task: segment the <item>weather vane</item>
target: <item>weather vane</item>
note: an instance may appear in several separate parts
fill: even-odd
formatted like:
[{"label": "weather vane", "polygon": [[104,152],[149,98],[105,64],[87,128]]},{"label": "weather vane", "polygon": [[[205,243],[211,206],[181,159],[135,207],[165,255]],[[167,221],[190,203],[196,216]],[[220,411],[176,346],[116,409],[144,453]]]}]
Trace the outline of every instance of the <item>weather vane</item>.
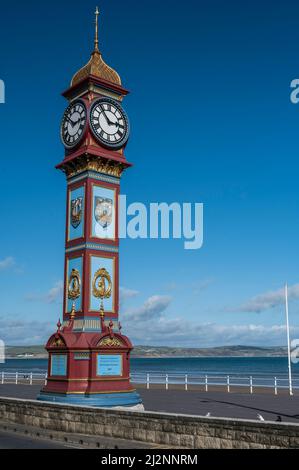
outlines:
[{"label": "weather vane", "polygon": [[95,36],[94,47],[96,51],[99,51],[99,47],[98,32],[98,17],[100,13],[98,6],[96,7],[95,16]]}]

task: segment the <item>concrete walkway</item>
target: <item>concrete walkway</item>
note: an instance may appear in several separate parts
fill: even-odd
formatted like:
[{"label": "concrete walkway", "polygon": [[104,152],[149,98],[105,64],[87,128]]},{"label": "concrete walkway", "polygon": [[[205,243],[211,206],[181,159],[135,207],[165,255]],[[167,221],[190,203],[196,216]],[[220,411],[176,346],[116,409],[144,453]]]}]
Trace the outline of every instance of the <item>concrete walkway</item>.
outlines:
[{"label": "concrete walkway", "polygon": [[[245,419],[258,419],[256,414],[261,414],[265,420],[276,420],[279,414],[284,422],[292,422],[299,423],[299,396],[291,397],[285,394],[276,396],[270,393],[256,394],[251,395],[244,393],[231,393],[216,391],[205,392],[199,391],[170,390],[154,389],[150,390],[142,389],[138,389],[143,399],[144,404],[146,411],[152,411],[198,415],[205,416],[208,412],[213,417],[225,417]],[[28,385],[0,384],[0,396],[9,397],[35,399],[41,387],[38,385]]]}]

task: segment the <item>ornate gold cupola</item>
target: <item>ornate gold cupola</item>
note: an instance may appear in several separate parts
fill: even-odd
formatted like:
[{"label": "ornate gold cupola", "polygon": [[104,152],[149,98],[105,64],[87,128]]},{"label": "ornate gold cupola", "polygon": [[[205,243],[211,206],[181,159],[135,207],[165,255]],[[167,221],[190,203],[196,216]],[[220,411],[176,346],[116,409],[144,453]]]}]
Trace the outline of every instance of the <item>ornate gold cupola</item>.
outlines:
[{"label": "ornate gold cupola", "polygon": [[95,13],[95,31],[94,50],[91,55],[89,62],[74,75],[71,82],[71,87],[76,85],[83,80],[91,76],[99,78],[117,85],[121,86],[121,79],[117,72],[105,63],[102,57],[102,55],[99,49],[98,30],[98,22],[99,10],[97,6]]},{"label": "ornate gold cupola", "polygon": [[118,73],[111,67],[106,64],[102,57],[102,54],[99,47],[98,29],[99,31],[98,21],[100,12],[97,6],[95,13],[95,27],[94,48],[88,63],[75,73],[71,81],[70,86],[63,94],[70,102],[81,97],[86,93],[93,93],[95,97],[97,95],[107,96],[122,101],[124,96],[126,96],[128,92],[122,85],[121,79]]}]

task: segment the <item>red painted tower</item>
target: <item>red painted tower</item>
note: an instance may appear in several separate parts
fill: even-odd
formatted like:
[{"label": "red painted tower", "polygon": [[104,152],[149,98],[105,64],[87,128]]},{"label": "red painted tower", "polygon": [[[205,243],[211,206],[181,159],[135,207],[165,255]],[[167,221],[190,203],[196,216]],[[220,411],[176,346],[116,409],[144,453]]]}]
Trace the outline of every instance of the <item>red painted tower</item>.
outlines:
[{"label": "red painted tower", "polygon": [[66,173],[67,183],[66,239],[64,286],[63,323],[57,325],[57,331],[49,340],[46,347],[49,353],[48,382],[39,395],[39,400],[74,403],[96,406],[142,406],[140,397],[130,384],[130,365],[129,360],[132,344],[121,332],[121,327],[118,321],[119,309],[119,269],[118,202],[121,175],[125,169],[131,166],[124,154],[130,131],[128,118],[121,104],[128,92],[122,85],[119,75],[103,61],[98,45],[98,8],[95,22],[96,28],[94,50],[88,63],[73,76],[70,88],[62,94],[70,102],[64,114],[61,127],[61,136],[65,149],[65,159],[56,167]]}]

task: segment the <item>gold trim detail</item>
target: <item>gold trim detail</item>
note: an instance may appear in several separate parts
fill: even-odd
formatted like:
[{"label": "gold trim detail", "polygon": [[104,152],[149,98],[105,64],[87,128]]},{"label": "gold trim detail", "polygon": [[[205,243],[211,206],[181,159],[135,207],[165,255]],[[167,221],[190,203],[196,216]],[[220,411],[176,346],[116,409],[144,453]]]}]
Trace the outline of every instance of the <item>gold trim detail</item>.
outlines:
[{"label": "gold trim detail", "polygon": [[58,347],[62,346],[64,347],[65,345],[62,339],[60,338],[55,338],[52,342],[50,346],[53,347]]},{"label": "gold trim detail", "polygon": [[[83,392],[75,392],[77,391],[69,392],[62,392],[63,396],[65,394],[73,394],[90,395],[94,395],[112,393],[127,393],[134,392],[137,390],[135,389],[130,389],[128,390],[121,390],[117,391],[115,390],[111,390],[95,392],[87,392],[89,393]],[[56,392],[46,392],[49,393],[58,393]]]},{"label": "gold trim detail", "polygon": [[76,269],[72,269],[69,279],[68,284],[68,298],[72,300],[75,300],[80,297],[81,291],[81,280],[79,271]]},{"label": "gold trim detail", "polygon": [[[107,270],[104,268],[100,268],[94,275],[93,281],[92,284],[92,292],[94,297],[102,299],[111,297],[112,288],[112,284],[111,277]],[[106,284],[107,281],[107,286]]]},{"label": "gold trim detail", "polygon": [[123,172],[126,167],[123,163],[119,162],[112,161],[108,162],[104,159],[100,157],[86,156],[78,157],[76,161],[68,162],[63,163],[63,171],[65,171],[67,178],[75,177],[76,175],[85,171],[93,171],[120,178]]},{"label": "gold trim detail", "polygon": [[110,337],[106,337],[99,342],[97,346],[100,347],[106,347],[104,346],[111,347],[123,347],[124,345],[119,339],[115,337],[111,338]]},{"label": "gold trim detail", "polygon": [[[66,267],[65,276],[64,289],[65,293],[64,294],[65,312],[66,314],[70,314],[72,310],[72,306],[71,308],[69,308],[68,295],[68,287],[69,279],[68,281],[69,269],[69,264],[70,260],[76,260],[76,261],[80,260],[80,268],[82,273],[83,267],[83,254],[79,256],[75,254],[70,254],[66,259]],[[80,307],[78,311],[77,309],[77,314],[82,312],[82,299],[80,299]],[[80,295],[79,298],[81,297]]]}]

